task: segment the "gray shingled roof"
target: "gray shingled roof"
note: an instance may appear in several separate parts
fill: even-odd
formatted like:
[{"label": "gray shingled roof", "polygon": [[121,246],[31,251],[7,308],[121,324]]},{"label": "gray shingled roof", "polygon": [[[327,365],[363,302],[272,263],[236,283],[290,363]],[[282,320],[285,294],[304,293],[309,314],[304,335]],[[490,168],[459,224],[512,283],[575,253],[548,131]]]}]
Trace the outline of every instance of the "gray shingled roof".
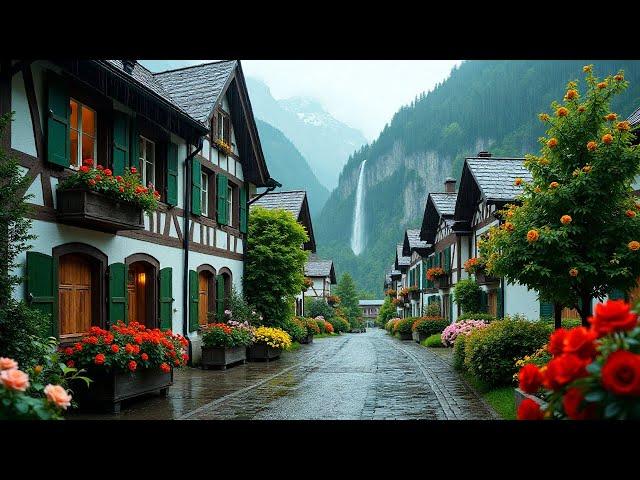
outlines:
[{"label": "gray shingled roof", "polygon": [[639,124],[640,124],[640,107],[634,111],[628,118],[627,120],[630,122],[631,126],[635,126]]},{"label": "gray shingled roof", "polygon": [[359,300],[359,305],[362,306],[380,306],[384,304],[384,300]]},{"label": "gray shingled roof", "polygon": [[412,250],[417,248],[421,249],[425,249],[429,247],[428,242],[420,240],[420,229],[407,229],[406,232],[409,243],[409,248]]},{"label": "gray shingled roof", "polygon": [[466,161],[475,180],[487,200],[502,201],[511,201],[523,192],[523,186],[515,186],[514,182],[516,178],[521,178],[525,181],[532,181],[531,173],[524,166],[524,159],[520,158],[509,158],[481,157],[479,158],[467,158]]},{"label": "gray shingled roof", "polygon": [[404,244],[401,243],[397,244],[396,255],[396,257],[398,266],[410,266],[411,259],[407,256],[403,256],[403,245]]},{"label": "gray shingled roof", "polygon": [[289,191],[285,192],[271,192],[266,194],[251,204],[251,207],[258,206],[270,209],[283,209],[290,212],[298,219],[306,193],[305,191]]},{"label": "gray shingled roof", "polygon": [[446,193],[442,192],[440,193],[430,193],[430,195],[436,208],[436,209],[441,216],[446,215],[453,215],[455,211],[455,207],[457,196],[457,192]]},{"label": "gray shingled roof", "polygon": [[237,64],[237,60],[226,60],[157,73],[152,76],[160,84],[187,113],[197,120],[206,124],[210,114],[230,76]]},{"label": "gray shingled roof", "polygon": [[333,266],[332,260],[323,260],[319,258],[315,255],[311,254],[304,268],[305,276],[312,277],[327,277],[331,276],[331,270]]}]

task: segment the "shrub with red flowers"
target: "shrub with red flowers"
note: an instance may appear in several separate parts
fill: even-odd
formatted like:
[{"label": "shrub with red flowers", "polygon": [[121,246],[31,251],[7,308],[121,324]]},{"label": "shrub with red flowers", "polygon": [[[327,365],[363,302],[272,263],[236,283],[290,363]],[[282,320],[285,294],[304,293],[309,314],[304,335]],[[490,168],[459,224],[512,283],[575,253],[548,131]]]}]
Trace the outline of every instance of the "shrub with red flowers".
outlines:
[{"label": "shrub with red flowers", "polygon": [[86,189],[101,193],[116,200],[137,205],[147,212],[154,212],[157,208],[160,195],[151,183],[146,186],[141,184],[140,177],[135,167],[126,170],[123,175],[114,175],[111,170],[100,165],[94,166],[93,159],[85,159],[79,170],[68,177],[57,187],[62,190],[75,189]]},{"label": "shrub with red flowers", "polygon": [[138,369],[159,368],[168,373],[171,367],[175,368],[185,366],[189,358],[185,351],[188,344],[187,340],[179,334],[173,334],[170,330],[150,329],[137,322],[132,322],[128,324],[119,321],[108,330],[97,327],[91,327],[89,334],[73,345],[61,350],[63,360],[67,365],[71,364],[79,368],[91,369],[102,368],[133,372]]},{"label": "shrub with red flowers", "polygon": [[541,367],[529,363],[520,370],[518,376],[520,389],[529,394],[537,394],[547,402],[543,410],[536,402],[530,401],[518,411],[518,419],[536,419],[540,418],[563,419],[640,419],[640,328],[637,315],[623,300],[611,300],[596,305],[594,315],[589,318],[589,328],[580,327],[569,330],[557,329],[551,335],[547,347],[553,359]]},{"label": "shrub with red flowers", "polygon": [[233,324],[227,323],[212,323],[201,327],[200,332],[201,333],[204,347],[232,348],[242,346],[250,346],[253,342],[255,328],[250,326],[246,323],[233,322]]}]

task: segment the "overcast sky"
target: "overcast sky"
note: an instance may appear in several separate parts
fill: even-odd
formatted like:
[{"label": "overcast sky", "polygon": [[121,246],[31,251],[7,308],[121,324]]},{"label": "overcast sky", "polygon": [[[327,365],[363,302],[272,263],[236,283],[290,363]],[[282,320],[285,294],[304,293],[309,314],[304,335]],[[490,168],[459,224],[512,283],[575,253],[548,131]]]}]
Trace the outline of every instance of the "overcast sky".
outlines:
[{"label": "overcast sky", "polygon": [[[385,125],[401,106],[411,102],[417,94],[430,90],[439,82],[447,78],[453,66],[460,64],[460,60],[435,60],[431,61],[405,60],[257,60],[241,60],[245,75],[261,79],[268,85],[274,98],[280,99],[296,96],[307,96],[315,98],[337,119],[362,131],[369,141],[374,140]],[[201,63],[211,60],[140,60],[142,64],[154,72]]]}]

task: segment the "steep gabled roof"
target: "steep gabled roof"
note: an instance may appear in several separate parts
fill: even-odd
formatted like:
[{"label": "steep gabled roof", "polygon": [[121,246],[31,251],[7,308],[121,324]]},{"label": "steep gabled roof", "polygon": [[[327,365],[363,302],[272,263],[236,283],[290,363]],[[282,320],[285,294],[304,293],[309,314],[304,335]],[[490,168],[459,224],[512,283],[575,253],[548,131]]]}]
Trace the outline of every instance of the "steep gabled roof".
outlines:
[{"label": "steep gabled roof", "polygon": [[639,106],[627,119],[633,128],[639,124],[640,124],[640,108]]},{"label": "steep gabled roof", "polygon": [[194,118],[206,125],[213,110],[230,81],[238,62],[234,60],[225,60],[165,71],[153,74],[154,79]]},{"label": "steep gabled roof", "polygon": [[403,246],[403,252],[402,252],[404,256],[411,256],[413,251],[417,251],[417,253],[421,255],[425,254],[430,246],[429,243],[420,239],[420,229],[406,229],[405,236]]},{"label": "steep gabled roof", "polygon": [[291,213],[301,225],[305,227],[309,236],[309,240],[305,245],[305,250],[310,250],[315,253],[316,246],[308,203],[306,191],[299,190],[297,191],[288,191],[270,192],[260,197],[251,204],[251,208],[257,207],[261,207],[269,209],[282,209]]},{"label": "steep gabled roof", "polygon": [[331,260],[323,260],[318,258],[315,254],[311,254],[305,266],[305,276],[312,277],[330,277],[331,284],[337,284],[333,261]]},{"label": "steep gabled roof", "polygon": [[396,247],[396,255],[394,267],[402,272],[407,270],[410,265],[410,257],[404,256],[403,253],[403,243],[398,243]]},{"label": "steep gabled roof", "polygon": [[434,244],[438,228],[441,218],[448,222],[453,219],[455,208],[456,200],[458,196],[457,192],[442,192],[438,193],[429,193],[424,212],[422,224],[420,232],[420,240],[430,244]]}]

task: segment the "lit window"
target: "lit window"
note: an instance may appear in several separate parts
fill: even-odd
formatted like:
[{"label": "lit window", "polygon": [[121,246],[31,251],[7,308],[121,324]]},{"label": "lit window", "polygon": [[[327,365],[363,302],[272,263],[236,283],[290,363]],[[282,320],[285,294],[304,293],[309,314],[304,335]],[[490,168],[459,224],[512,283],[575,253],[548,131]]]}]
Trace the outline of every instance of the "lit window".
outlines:
[{"label": "lit window", "polygon": [[150,182],[155,187],[156,183],[155,178],[155,143],[141,136],[139,138],[139,161],[142,178],[141,179],[143,185],[148,186]]},{"label": "lit window", "polygon": [[208,175],[205,173],[201,173],[201,212],[203,216],[208,216]]},{"label": "lit window", "polygon": [[231,226],[233,225],[233,211],[232,207],[233,203],[233,189],[230,185],[227,188],[227,201],[228,221],[228,225]]},{"label": "lit window", "polygon": [[70,133],[71,147],[71,154],[70,165],[73,167],[78,167],[82,165],[82,161],[86,159],[93,159],[95,164],[96,150],[96,112],[90,108],[73,99],[70,99],[71,117]]}]

